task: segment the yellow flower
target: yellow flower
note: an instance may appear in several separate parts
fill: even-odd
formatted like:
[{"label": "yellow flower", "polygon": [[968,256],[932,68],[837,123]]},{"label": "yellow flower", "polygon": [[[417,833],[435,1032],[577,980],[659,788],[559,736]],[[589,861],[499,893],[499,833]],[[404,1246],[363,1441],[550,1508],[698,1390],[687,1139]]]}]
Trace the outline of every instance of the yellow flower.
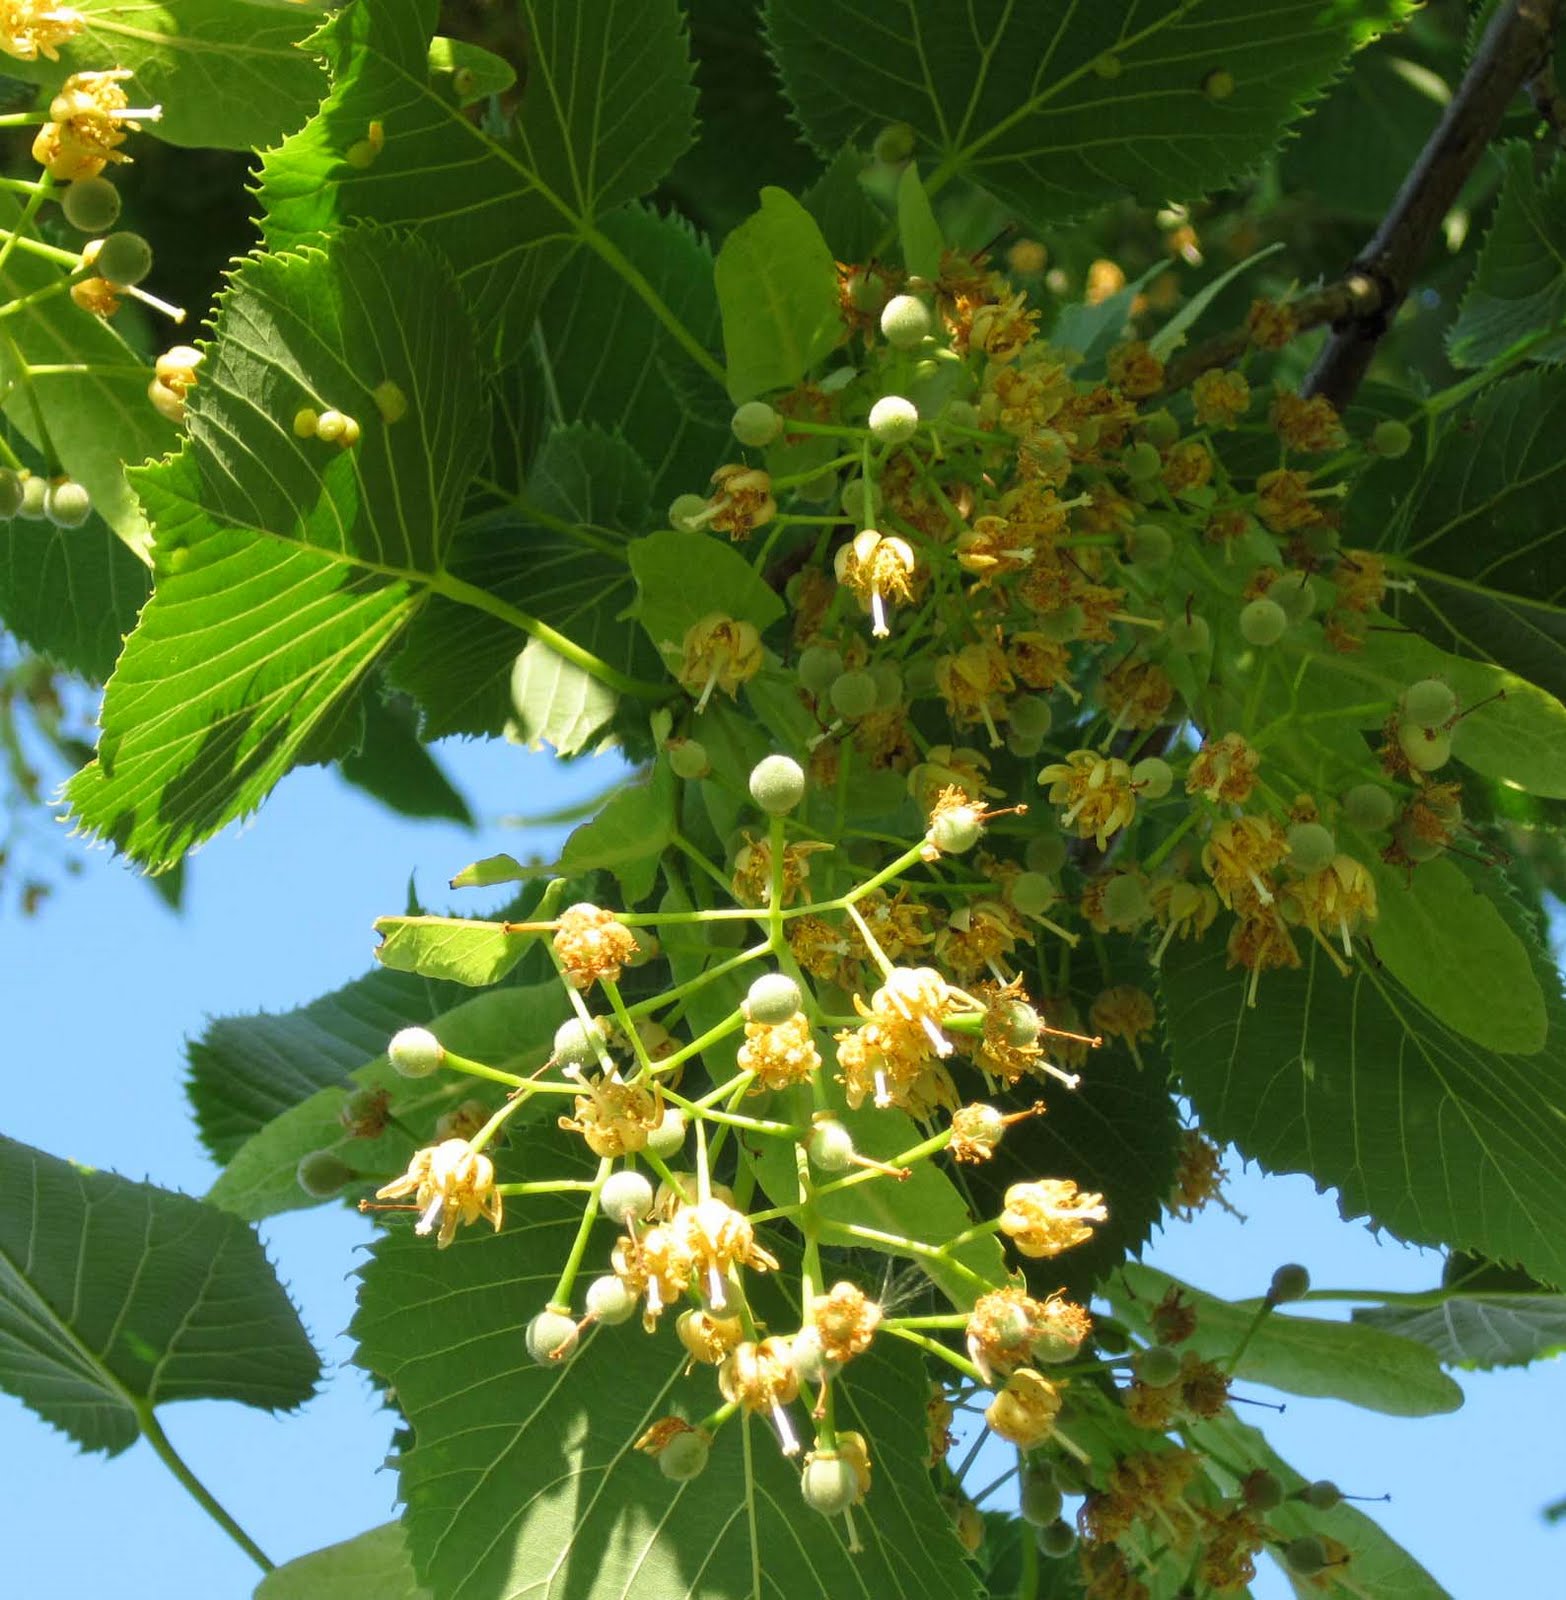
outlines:
[{"label": "yellow flower", "polygon": [[784,1455],[796,1455],[800,1448],[784,1407],[798,1396],[799,1381],[787,1339],[771,1337],[759,1341],[741,1343],[721,1364],[718,1374],[719,1388],[725,1399],[737,1403],[752,1412],[770,1411],[779,1433]]},{"label": "yellow flower", "polygon": [[48,0],[0,0],[0,50],[22,61],[34,61],[41,55],[51,61],[58,60],[57,46],[67,42],[79,33],[85,23],[82,14],[71,8],[50,4]]},{"label": "yellow flower", "polygon": [[1187,773],[1185,788],[1188,794],[1201,795],[1210,801],[1244,804],[1254,789],[1261,757],[1239,733],[1229,733],[1216,740],[1207,739],[1192,760]]},{"label": "yellow flower", "polygon": [[728,1307],[728,1276],[734,1266],[748,1266],[758,1271],[775,1270],[779,1261],[755,1241],[753,1226],[745,1215],[715,1196],[677,1209],[668,1227],[678,1253],[692,1263],[692,1274],[703,1277],[711,1309],[722,1314]]},{"label": "yellow flower", "polygon": [[702,1309],[689,1309],[681,1314],[676,1323],[677,1336],[694,1361],[716,1366],[743,1341],[743,1325],[740,1316],[718,1317]]},{"label": "yellow flower", "polygon": [[148,394],[155,408],[169,420],[177,424],[184,421],[186,394],[197,383],[197,369],[204,360],[204,353],[190,346],[174,346],[156,359],[153,379],[149,383]]},{"label": "yellow flower", "polygon": [[1202,373],[1192,385],[1192,397],[1196,421],[1202,427],[1227,429],[1233,427],[1248,409],[1251,399],[1249,384],[1242,373],[1215,369]]},{"label": "yellow flower", "polygon": [[1093,837],[1101,851],[1107,848],[1109,837],[1134,820],[1136,804],[1130,765],[1118,757],[1103,757],[1093,750],[1080,750],[1070,753],[1064,761],[1046,766],[1039,774],[1039,783],[1048,785],[1049,803],[1062,806],[1061,827],[1074,829],[1081,838]]},{"label": "yellow flower", "polygon": [[1283,892],[1281,910],[1288,921],[1304,924],[1320,942],[1326,929],[1339,934],[1345,960],[1353,959],[1352,933],[1377,918],[1376,886],[1369,872],[1355,857],[1340,853],[1325,867],[1286,886]]},{"label": "yellow flower", "polygon": [[612,1078],[605,1078],[590,1086],[588,1093],[575,1097],[573,1118],[559,1117],[559,1127],[581,1134],[591,1150],[601,1157],[616,1157],[645,1148],[650,1131],[663,1119],[663,1101],[658,1090],[622,1083]]},{"label": "yellow flower", "polygon": [[1092,1237],[1090,1222],[1105,1222],[1108,1215],[1100,1194],[1079,1191],[1073,1180],[1044,1179],[1010,1186],[1005,1193],[1005,1206],[999,1227],[1012,1239],[1020,1253],[1031,1258],[1050,1258]]},{"label": "yellow flower", "polygon": [[780,1090],[808,1081],[822,1063],[808,1019],[801,1013],[780,1023],[746,1022],[745,1041],[736,1054],[739,1069],[756,1073],[759,1081],[753,1093],[763,1089]]},{"label": "yellow flower", "polygon": [[54,179],[71,181],[98,176],[108,163],[129,161],[117,148],[124,142],[127,130],[139,130],[140,122],[134,119],[156,120],[162,113],[159,107],[131,110],[120,83],[132,75],[128,68],[107,71],[75,73],[68,77],[50,103],[50,120],[41,127],[32,147],[33,156]]},{"label": "yellow flower", "polygon": [[572,988],[585,991],[597,980],[617,984],[624,966],[638,952],[638,946],[632,933],[609,911],[587,903],[577,903],[561,913],[552,943]]},{"label": "yellow flower", "polygon": [[985,1412],[986,1421],[993,1432],[1024,1450],[1032,1449],[1043,1443],[1052,1432],[1061,1406],[1061,1395],[1057,1386],[1034,1369],[1020,1368],[1009,1377],[1005,1386],[995,1397]]},{"label": "yellow flower", "polygon": [[728,533],[735,542],[746,540],[755,528],[770,521],[776,516],[777,507],[771,491],[771,479],[765,471],[740,464],[729,464],[719,468],[712,476],[715,492],[709,502],[711,509],[706,519],[713,529]]},{"label": "yellow flower", "polygon": [[395,1200],[412,1193],[420,1215],[414,1231],[425,1236],[439,1224],[438,1247],[449,1246],[459,1224],[469,1224],[484,1216],[497,1231],[502,1221],[503,1201],[495,1186],[493,1165],[487,1157],[473,1150],[467,1139],[455,1138],[415,1152],[407,1173],[377,1191],[377,1198]]},{"label": "yellow flower", "polygon": [[852,1283],[840,1280],[827,1294],[815,1297],[808,1317],[817,1334],[823,1356],[836,1367],[867,1350],[882,1316],[881,1307]]},{"label": "yellow flower", "polygon": [[1202,863],[1224,905],[1234,907],[1236,895],[1253,893],[1262,906],[1271,906],[1274,896],[1265,875],[1287,857],[1289,846],[1284,830],[1270,818],[1245,816],[1216,825],[1202,853]]},{"label": "yellow flower", "polygon": [[1155,916],[1164,927],[1164,933],[1151,958],[1151,965],[1158,967],[1169,943],[1178,934],[1182,941],[1201,936],[1217,917],[1219,902],[1216,893],[1206,885],[1194,885],[1179,879],[1165,879],[1152,889],[1151,900]]},{"label": "yellow flower", "polygon": [[681,643],[681,664],[676,674],[679,681],[689,692],[699,695],[697,710],[703,710],[715,687],[734,698],[740,684],[755,676],[763,664],[763,654],[759,633],[753,624],[718,614],[711,614],[691,626]]},{"label": "yellow flower", "polygon": [[911,546],[899,537],[882,535],[873,529],[865,529],[838,550],[834,565],[837,580],[858,598],[862,609],[872,614],[872,636],[885,638],[889,635],[886,606],[888,600],[906,603],[913,598],[913,580],[917,567],[917,559]]},{"label": "yellow flower", "polygon": [[1124,1037],[1133,1048],[1141,1040],[1152,1036],[1156,1019],[1156,1011],[1151,997],[1142,989],[1128,985],[1119,985],[1101,992],[1093,1002],[1090,1011],[1090,1022],[1094,1029],[1107,1036]]}]

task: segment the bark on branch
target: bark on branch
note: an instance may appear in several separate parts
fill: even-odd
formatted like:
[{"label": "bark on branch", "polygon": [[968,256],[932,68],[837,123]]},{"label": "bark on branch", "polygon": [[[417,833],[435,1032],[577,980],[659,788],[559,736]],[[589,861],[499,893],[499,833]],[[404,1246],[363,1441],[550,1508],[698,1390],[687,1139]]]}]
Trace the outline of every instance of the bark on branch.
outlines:
[{"label": "bark on branch", "polygon": [[1377,231],[1351,269],[1377,285],[1374,309],[1358,312],[1338,322],[1303,387],[1305,395],[1324,395],[1341,410],[1352,397],[1368,368],[1377,343],[1411,287],[1450,208],[1494,136],[1513,97],[1546,70],[1565,0],[1508,0],[1493,15],[1463,79]]}]

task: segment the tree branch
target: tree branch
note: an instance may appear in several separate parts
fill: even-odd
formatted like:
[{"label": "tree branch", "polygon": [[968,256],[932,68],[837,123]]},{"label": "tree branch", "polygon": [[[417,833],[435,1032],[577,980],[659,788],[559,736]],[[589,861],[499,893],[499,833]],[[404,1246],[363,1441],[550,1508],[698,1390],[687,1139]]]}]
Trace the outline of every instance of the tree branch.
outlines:
[{"label": "tree branch", "polygon": [[1306,395],[1324,395],[1341,410],[1358,389],[1379,341],[1410,288],[1448,211],[1494,136],[1513,97],[1544,70],[1561,17],[1563,0],[1508,0],[1495,13],[1456,92],[1377,231],[1351,270],[1369,277],[1380,290],[1375,309],[1339,321],[1302,388]]}]

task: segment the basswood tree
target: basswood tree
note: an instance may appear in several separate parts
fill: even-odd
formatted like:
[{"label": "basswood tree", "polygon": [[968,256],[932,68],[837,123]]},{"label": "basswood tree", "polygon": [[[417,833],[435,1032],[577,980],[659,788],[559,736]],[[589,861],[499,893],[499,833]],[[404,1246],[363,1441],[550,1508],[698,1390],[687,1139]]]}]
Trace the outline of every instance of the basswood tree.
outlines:
[{"label": "basswood tree", "polygon": [[[402,1521],[264,1576],[263,1600],[358,1596],[1189,1596],[1244,1593],[1266,1554],[1304,1591],[1419,1600],[1440,1587],[1329,1483],[1305,1484],[1229,1406],[1236,1378],[1418,1416],[1458,1403],[1444,1365],[1523,1363],[1558,1344],[1566,1305],[1566,1012],[1542,931],[1566,789],[1562,133],[1553,0],[1411,14],[1401,0],[1147,0],[1135,5],[559,0],[473,6],[15,0],[0,11],[20,141],[3,191],[0,605],[16,664],[4,714],[60,734],[54,674],[105,679],[96,749],[67,785],[69,820],[162,875],[303,763],[331,762],[404,811],[461,811],[426,744],[451,733],[548,745],[562,760],[616,745],[634,771],[543,871],[497,855],[457,871],[452,889],[515,886],[503,916],[387,915],[369,975],[286,1016],[219,1021],[192,1049],[191,1102],[222,1177],[199,1202],[0,1140],[0,1381],[86,1448],[119,1451],[142,1434],[262,1567],[268,1561],[171,1451],[157,1408],[196,1395],[287,1409],[311,1393],[317,1360],[251,1229],[281,1210],[346,1201],[384,1224],[358,1285],[357,1356],[397,1413]],[[1224,1146],[1337,1189],[1345,1214],[1449,1253],[1445,1282],[1330,1322],[1279,1309],[1314,1292],[1294,1264],[1256,1301],[1228,1304],[1138,1262],[1158,1219],[1214,1200]],[[980,1513],[947,1444],[957,1407],[1016,1448],[1020,1516]],[[201,328],[212,265],[161,191],[219,173],[237,255]]]}]

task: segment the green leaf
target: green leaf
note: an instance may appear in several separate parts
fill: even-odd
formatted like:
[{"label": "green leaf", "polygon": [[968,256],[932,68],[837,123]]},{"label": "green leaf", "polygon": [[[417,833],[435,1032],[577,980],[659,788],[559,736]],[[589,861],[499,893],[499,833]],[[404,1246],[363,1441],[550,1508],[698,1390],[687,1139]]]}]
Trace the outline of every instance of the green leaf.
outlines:
[{"label": "green leaf", "polygon": [[[729,429],[730,409],[712,375],[696,363],[622,276],[598,256],[584,255],[550,288],[533,348],[547,370],[547,386],[563,422],[587,422],[623,439],[651,476],[629,528],[641,531],[681,492],[704,490],[711,472],[734,446]],[[716,348],[721,333],[711,251],[682,218],[631,205],[604,218],[600,230],[704,348]]]},{"label": "green leaf", "polygon": [[836,269],[831,252],[809,212],[784,190],[769,187],[761,190],[761,209],[728,234],[714,266],[731,400],[740,403],[764,393],[791,387],[840,343],[844,332],[839,309]]},{"label": "green leaf", "polygon": [[410,703],[400,696],[388,701],[374,687],[364,698],[365,732],[359,750],[344,757],[339,766],[344,777],[395,811],[410,817],[447,819],[471,828],[474,819],[466,801],[417,735],[417,717]]},{"label": "green leaf", "polygon": [[1411,484],[1408,458],[1370,474],[1366,488],[1383,478],[1386,492],[1357,494],[1346,503],[1350,532],[1360,543],[1390,552],[1418,585],[1412,593],[1398,593],[1389,607],[1402,622],[1447,648],[1485,656],[1557,697],[1566,697],[1566,545],[1562,507],[1566,502],[1566,461],[1555,444],[1566,424],[1566,372],[1543,369],[1511,378],[1484,392],[1470,409],[1454,417],[1432,444],[1427,464]]},{"label": "green leaf", "polygon": [[320,1364],[254,1233],[246,1225],[190,1197],[77,1166],[0,1136],[0,1384],[85,1449],[116,1454],[136,1441],[144,1418],[159,1404],[179,1399],[230,1399],[272,1411],[293,1409],[312,1396]]},{"label": "green leaf", "polygon": [[587,748],[612,717],[619,702],[616,693],[556,652],[541,640],[530,640],[513,665],[510,694],[516,715],[516,736],[535,751],[548,744],[562,757],[574,756]]},{"label": "green leaf", "polygon": [[[1557,361],[1566,353],[1566,223],[1566,164],[1558,160],[1542,176],[1535,173],[1535,149],[1516,141],[1496,152],[1505,177],[1492,222],[1447,341],[1448,356],[1457,367],[1482,367],[1527,339],[1531,361]],[[1554,329],[1559,336],[1536,341]]]},{"label": "green leaf", "polygon": [[[445,1600],[534,1593],[541,1600],[667,1600],[668,1595],[700,1593],[704,1600],[763,1600],[764,1594],[908,1596],[908,1600],[970,1600],[975,1582],[929,1484],[922,1413],[909,1399],[923,1392],[923,1363],[893,1339],[878,1340],[836,1383],[838,1426],[864,1431],[870,1441],[876,1479],[857,1524],[865,1550],[850,1556],[841,1522],[809,1514],[800,1503],[798,1469],[782,1456],[764,1418],[733,1419],[720,1430],[706,1474],[689,1484],[672,1484],[632,1444],[657,1418],[674,1412],[698,1421],[718,1403],[711,1368],[684,1375],[687,1360],[668,1323],[650,1338],[637,1323],[597,1331],[563,1371],[534,1366],[520,1350],[520,1325],[544,1302],[571,1247],[581,1212],[580,1196],[529,1196],[496,1238],[467,1231],[445,1252],[401,1229],[379,1243],[363,1273],[354,1331],[360,1364],[394,1387],[417,1441],[398,1461],[407,1537],[419,1577]],[[589,1174],[581,1143],[542,1131],[529,1141],[529,1177]],[[779,1330],[797,1324],[772,1285],[757,1275],[748,1286],[758,1314]],[[600,1271],[614,1234],[603,1226],[590,1239],[584,1271]],[[805,1426],[804,1407],[795,1406],[794,1426]]]},{"label": "green leaf", "polygon": [[252,1600],[433,1600],[428,1590],[418,1585],[400,1524],[388,1523],[350,1539],[304,1555],[270,1572],[257,1587]]},{"label": "green leaf", "polygon": [[[98,760],[72,780],[68,792],[76,820],[154,870],[165,869],[195,844],[256,807],[292,765],[340,753],[355,692],[419,606],[445,560],[464,488],[480,458],[482,403],[472,336],[444,267],[426,246],[383,230],[360,228],[336,236],[326,249],[247,259],[223,295],[213,348],[190,407],[188,440],[169,462],[134,471],[135,484],[158,529],[159,581],[105,694]],[[363,437],[350,449],[294,435],[292,420],[302,406],[345,411],[359,421]],[[370,391],[393,381],[408,399],[408,414],[388,425]]]},{"label": "green leaf", "polygon": [[1388,1331],[1427,1346],[1443,1364],[1479,1369],[1523,1365],[1559,1354],[1566,1346],[1566,1295],[1479,1288],[1436,1291],[1429,1306],[1400,1303],[1355,1308],[1354,1322]]},{"label": "green leaf", "polygon": [[[1344,1577],[1363,1593],[1379,1600],[1451,1600],[1450,1596],[1416,1560],[1392,1540],[1375,1521],[1344,1501],[1329,1512],[1319,1512],[1295,1498],[1308,1481],[1276,1455],[1261,1433],[1227,1414],[1215,1420],[1193,1422],[1186,1431],[1192,1447],[1204,1452],[1205,1468],[1223,1493],[1233,1494],[1239,1483],[1225,1467],[1232,1466],[1244,1473],[1265,1468],[1282,1482],[1286,1499],[1267,1516],[1267,1522],[1286,1540],[1311,1534],[1324,1534],[1345,1546],[1351,1555]],[[1320,1592],[1315,1586],[1296,1582],[1295,1593],[1310,1597]]]},{"label": "green leaf", "polygon": [[929,198],[921,181],[916,163],[909,162],[898,181],[897,190],[898,233],[905,266],[910,273],[930,279],[938,277],[945,244]]},{"label": "green leaf", "polygon": [[[1423,1416],[1453,1411],[1463,1404],[1462,1389],[1442,1371],[1435,1354],[1421,1343],[1352,1322],[1323,1320],[1279,1311],[1264,1318],[1234,1370],[1236,1376],[1293,1394],[1339,1399],[1370,1410],[1398,1416]],[[1195,1334],[1181,1348],[1193,1349],[1204,1358],[1226,1363],[1254,1321],[1260,1301],[1232,1303],[1214,1298],[1166,1274],[1141,1265],[1127,1264],[1103,1289],[1118,1316],[1155,1342],[1150,1313],[1170,1288],[1178,1289],[1197,1317]]]},{"label": "green leaf", "polygon": [[[1254,1010],[1245,1005],[1246,971],[1227,968],[1222,942],[1211,936],[1198,944],[1172,945],[1163,960],[1163,988],[1175,1070],[1207,1130],[1273,1171],[1302,1171],[1339,1189],[1344,1216],[1364,1215],[1410,1242],[1468,1248],[1497,1260],[1518,1262],[1547,1283],[1566,1283],[1566,1091],[1551,1052],[1517,1056],[1488,1049],[1454,1032],[1374,966],[1359,962],[1348,978],[1339,978],[1319,950],[1307,949],[1302,970],[1266,973]],[[1533,971],[1544,993],[1551,1032],[1566,1038],[1566,1012],[1554,967],[1535,949]],[[1530,939],[1517,907],[1498,889],[1490,895],[1513,932]],[[1498,1012],[1510,1002],[1498,993],[1490,998]]]},{"label": "green leaf", "polygon": [[852,146],[844,146],[832,159],[823,173],[801,196],[801,203],[815,220],[836,260],[852,263],[869,260],[886,230],[887,218],[869,199],[860,180],[866,164],[863,154]]},{"label": "green leaf", "polygon": [[[626,536],[648,525],[648,471],[626,442],[591,426],[577,424],[551,430],[533,464],[524,498],[513,508],[464,524],[454,541],[448,568],[453,577],[508,606],[521,608],[612,667],[634,677],[657,676],[657,662],[636,628],[618,620],[634,596],[626,559]],[[498,734],[512,717],[511,674],[523,640],[510,620],[476,607],[437,595],[411,628],[390,669],[390,679],[415,697],[425,713],[423,736],[434,739],[452,734]]]},{"label": "green leaf", "polygon": [[647,783],[617,789],[596,817],[574,830],[566,841],[555,869],[558,874],[574,877],[596,870],[609,870],[619,880],[628,905],[638,904],[649,896],[656,882],[660,859],[675,831],[675,779],[666,759],[659,759]]},{"label": "green leaf", "polygon": [[[145,562],[149,551],[148,522],[126,482],[125,466],[165,452],[176,440],[176,429],[151,406],[146,392],[151,370],[140,365],[136,353],[106,321],[82,314],[66,294],[53,294],[5,320],[12,341],[0,339],[0,379],[4,384],[3,414],[10,425],[43,455],[44,443],[29,394],[35,397],[62,467],[89,490],[95,510],[122,541]],[[0,276],[0,293],[7,302],[65,283],[65,273],[54,263],[19,249],[12,251]],[[66,371],[35,376],[30,385],[18,380],[17,353],[28,366],[89,366],[106,370],[88,372]],[[13,195],[0,194],[0,229],[11,231],[19,222],[21,207]]]},{"label": "green leaf", "polygon": [[1475,889],[1464,872],[1450,860],[1436,859],[1410,873],[1385,865],[1372,850],[1366,853],[1378,895],[1374,939],[1376,956],[1419,1003],[1444,1025],[1491,1050],[1530,1055],[1544,1048],[1548,1026],[1543,992],[1533,974],[1528,947],[1503,919],[1493,903]]},{"label": "green leaf", "polygon": [[111,674],[125,635],[135,626],[137,616],[151,589],[151,573],[129,549],[97,521],[74,530],[18,519],[0,525],[0,620],[16,638],[60,665],[98,683]]},{"label": "green leaf", "polygon": [[1073,303],[1062,307],[1049,334],[1049,341],[1055,349],[1079,355],[1081,369],[1098,369],[1109,349],[1124,337],[1135,298],[1155,279],[1170,267],[1168,263],[1160,261],[1153,264],[1133,282],[1098,303]]},{"label": "green leaf", "polygon": [[437,35],[429,41],[428,62],[432,74],[450,73],[461,79],[452,83],[452,91],[462,105],[469,105],[504,92],[515,84],[518,73],[510,62],[489,50],[469,41]]},{"label": "green leaf", "polygon": [[1182,304],[1176,313],[1163,324],[1148,342],[1148,349],[1162,360],[1184,345],[1187,330],[1193,327],[1221,292],[1231,283],[1260,262],[1284,248],[1280,241],[1261,249],[1212,279]]},{"label": "green leaf", "polygon": [[326,89],[325,73],[302,47],[320,18],[312,6],[268,0],[82,0],[75,8],[86,20],[81,33],[61,49],[59,62],[7,60],[7,74],[42,84],[50,94],[69,72],[103,69],[108,64],[131,69],[136,76],[127,90],[132,106],[162,105],[162,118],[147,125],[160,140],[178,146],[245,150],[269,146],[302,124],[315,109]]},{"label": "green leaf", "polygon": [[[414,1082],[398,1075],[385,1057],[383,1043],[369,1060],[362,1060],[344,1083],[331,1085],[278,1115],[235,1151],[206,1197],[209,1202],[250,1222],[323,1203],[300,1188],[295,1172],[303,1155],[326,1150],[372,1180],[404,1170],[418,1145],[433,1143],[437,1117],[474,1097],[497,1109],[505,1091],[497,1085],[451,1070]],[[557,981],[522,987],[502,987],[468,998],[428,1022],[433,1033],[454,1053],[506,1071],[525,1072],[542,1065],[549,1052],[555,1028],[562,1019],[567,1005]],[[346,1101],[357,1090],[385,1091],[395,1120],[376,1137],[352,1137],[341,1119]],[[551,1097],[541,1096],[514,1116],[509,1126],[516,1127],[555,1105]]]},{"label": "green leaf", "polygon": [[715,613],[751,623],[762,632],[784,612],[782,600],[728,543],[710,534],[660,531],[632,542],[628,555],[638,594],[636,617],[671,671],[679,668],[682,640],[694,624]]},{"label": "green leaf", "polygon": [[[864,145],[887,123],[907,122],[915,129],[932,194],[957,174],[982,185],[1032,224],[1068,217],[1127,193],[1151,202],[1195,198],[1252,168],[1355,47],[1404,14],[1402,4],[1322,8],[1313,0],[1153,0],[1133,8],[1112,5],[1053,8],[1048,15],[997,0],[956,8],[936,0],[905,0],[889,10],[865,0],[766,0],[767,26],[787,92],[810,139],[824,155],[856,140]],[[1232,94],[1209,96],[1203,84],[1219,68],[1232,75]]]},{"label": "green leaf", "polygon": [[509,932],[503,923],[428,915],[378,917],[373,926],[383,941],[375,950],[376,959],[385,967],[473,987],[483,987],[497,982],[520,961],[537,934]]},{"label": "green leaf", "polygon": [[487,887],[498,884],[521,881],[529,876],[529,870],[510,855],[504,853],[480,859],[459,871],[450,881],[449,887],[456,889],[474,887]]},{"label": "green leaf", "polygon": [[[650,189],[691,142],[694,92],[680,9],[675,0],[523,0],[516,13],[528,46],[527,73],[514,133],[501,140],[465,113],[448,74],[430,75],[427,53],[439,8],[434,0],[409,0],[390,6],[355,0],[324,25],[315,38],[331,69],[332,87],[317,116],[263,160],[260,191],[265,239],[272,248],[295,245],[359,217],[411,226],[447,255],[482,330],[501,356],[515,355],[527,339],[551,281],[580,244],[613,261],[612,247],[594,226],[601,216]],[[385,142],[368,166],[358,167],[345,158],[374,121],[383,125]]]}]

